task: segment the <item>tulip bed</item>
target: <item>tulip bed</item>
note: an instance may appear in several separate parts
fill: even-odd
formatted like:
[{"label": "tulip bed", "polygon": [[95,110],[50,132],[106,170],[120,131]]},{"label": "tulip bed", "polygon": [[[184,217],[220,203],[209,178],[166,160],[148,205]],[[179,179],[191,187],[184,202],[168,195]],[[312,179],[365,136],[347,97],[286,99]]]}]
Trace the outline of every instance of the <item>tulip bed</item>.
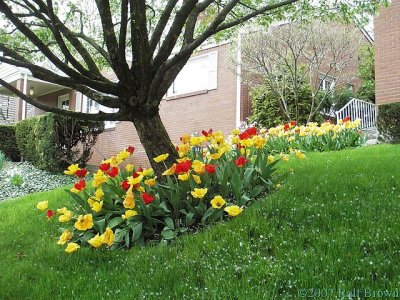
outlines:
[{"label": "tulip bed", "polygon": [[[168,166],[164,163],[169,154],[162,154],[154,158],[155,162],[164,164],[165,171],[160,178],[156,178],[152,169],[137,169],[132,165],[121,166],[134,152],[134,148],[130,146],[113,157],[102,162],[94,176],[91,185],[87,184],[85,178],[88,172],[77,165],[71,165],[65,173],[76,177],[78,181],[70,191],[71,196],[76,200],[76,206],[71,209],[66,207],[49,209],[47,201],[42,201],[36,206],[39,210],[46,211],[47,218],[59,222],[62,233],[57,244],[64,246],[67,253],[75,252],[83,245],[95,248],[108,247],[112,249],[129,248],[135,244],[154,243],[166,243],[182,233],[191,232],[208,225],[238,216],[250,204],[274,188],[273,179],[276,163],[280,160],[287,161],[290,156],[283,151],[290,150],[300,159],[306,158],[302,150],[294,150],[291,146],[305,147],[316,147],[328,140],[337,140],[341,147],[355,146],[354,142],[362,138],[357,129],[359,123],[346,120],[340,125],[333,125],[326,123],[319,127],[314,124],[299,127],[293,122],[278,128],[258,131],[254,126],[242,131],[234,130],[229,138],[225,138],[221,132],[203,131],[201,136],[183,136],[177,148],[179,158],[175,164]],[[280,153],[270,147],[279,142],[282,146]]]},{"label": "tulip bed", "polygon": [[37,213],[35,206],[39,201],[48,200],[49,207],[73,207],[75,203],[62,189],[31,195],[15,200],[0,202],[0,232],[5,233],[0,240],[0,299],[219,299],[298,299],[300,290],[307,289],[316,293],[325,289],[333,290],[333,294],[325,299],[351,298],[351,290],[364,289],[379,291],[396,290],[400,281],[399,231],[400,227],[398,220],[400,170],[395,163],[400,156],[400,146],[388,145],[377,145],[335,152],[321,153],[309,153],[306,160],[291,160],[287,163],[278,163],[278,173],[293,169],[282,182],[282,188],[268,195],[266,199],[255,203],[240,215],[229,222],[222,222],[194,234],[186,234],[168,246],[135,247],[127,251],[108,251],[105,246],[95,250],[91,247],[83,247],[72,255],[65,255],[56,243],[59,239],[59,230],[54,216],[48,221],[44,221],[42,215]]}]

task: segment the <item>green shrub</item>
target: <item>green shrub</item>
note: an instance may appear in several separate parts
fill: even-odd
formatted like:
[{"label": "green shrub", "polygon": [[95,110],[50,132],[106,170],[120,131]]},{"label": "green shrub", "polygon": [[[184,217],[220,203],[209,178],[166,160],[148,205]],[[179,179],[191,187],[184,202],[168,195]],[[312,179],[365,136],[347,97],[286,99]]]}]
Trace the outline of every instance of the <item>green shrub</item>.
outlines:
[{"label": "green shrub", "polygon": [[378,117],[378,122],[379,140],[382,141],[392,143],[400,143],[400,102],[396,103],[381,105],[379,106]]},{"label": "green shrub", "polygon": [[13,161],[19,161],[20,159],[20,154],[17,146],[15,134],[15,126],[9,125],[0,125],[0,149],[5,155],[7,157]]},{"label": "green shrub", "polygon": [[17,123],[16,128],[16,138],[18,147],[22,156],[36,167],[54,172],[58,172],[70,164],[78,162],[83,165],[90,159],[91,153],[91,148],[95,143],[99,134],[103,131],[104,127],[103,122],[94,122],[84,121],[49,113],[42,116],[28,119]]}]

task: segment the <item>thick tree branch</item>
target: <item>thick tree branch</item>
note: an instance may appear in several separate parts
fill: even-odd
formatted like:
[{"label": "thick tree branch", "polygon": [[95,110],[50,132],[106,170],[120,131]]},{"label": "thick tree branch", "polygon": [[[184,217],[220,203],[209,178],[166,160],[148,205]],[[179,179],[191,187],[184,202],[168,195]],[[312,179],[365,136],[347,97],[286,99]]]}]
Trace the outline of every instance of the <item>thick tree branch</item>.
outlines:
[{"label": "thick tree branch", "polygon": [[132,13],[131,17],[132,27],[131,25],[132,33],[132,53],[135,64],[132,64],[132,70],[136,76],[135,77],[141,79],[142,84],[147,84],[151,80],[150,77],[152,74],[148,71],[151,70],[151,59],[152,57],[149,48],[146,14],[146,8],[145,1],[135,0],[131,0],[131,8]]},{"label": "thick tree branch", "polygon": [[19,31],[27,37],[48,59],[58,68],[69,76],[97,90],[107,93],[118,93],[118,85],[108,85],[108,89],[104,89],[104,82],[89,78],[83,75],[71,68],[63,62],[45,45],[41,39],[20,20],[17,18],[8,5],[3,1],[5,0],[0,0],[0,10],[5,16],[9,20],[17,27]]},{"label": "thick tree branch", "polygon": [[150,41],[150,46],[149,50],[150,50],[152,55],[153,55],[155,50],[161,39],[162,33],[163,33],[168,22],[172,12],[176,5],[178,1],[179,0],[169,0],[164,9],[156,26]]},{"label": "thick tree branch", "polygon": [[111,66],[118,78],[120,80],[124,81],[124,75],[121,69],[121,65],[118,48],[118,44],[111,13],[109,0],[96,0],[97,7],[100,15],[100,17],[104,39],[110,58],[111,62]]},{"label": "thick tree branch", "polygon": [[188,17],[192,11],[195,7],[198,0],[187,0],[183,2],[181,7],[176,14],[176,16],[158,52],[154,59],[153,64],[153,69],[158,70],[161,65],[166,61],[171,54],[173,50],[185,24]]},{"label": "thick tree branch", "polygon": [[131,73],[129,71],[129,67],[126,61],[126,49],[127,37],[128,15],[129,11],[128,9],[129,1],[127,0],[122,0],[121,5],[121,20],[120,24],[119,41],[119,46],[118,51],[121,64],[121,68],[123,68],[123,73],[127,74]]}]

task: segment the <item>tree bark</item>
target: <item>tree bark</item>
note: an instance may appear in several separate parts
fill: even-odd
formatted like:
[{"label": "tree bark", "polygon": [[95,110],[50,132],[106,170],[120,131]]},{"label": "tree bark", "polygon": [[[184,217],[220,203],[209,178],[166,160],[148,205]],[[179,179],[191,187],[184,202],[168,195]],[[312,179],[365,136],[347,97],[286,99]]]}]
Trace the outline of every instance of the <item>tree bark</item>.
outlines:
[{"label": "tree bark", "polygon": [[169,155],[168,159],[165,162],[166,166],[169,167],[174,163],[178,157],[177,152],[164,126],[160,117],[158,111],[155,115],[151,116],[147,116],[145,115],[142,117],[135,116],[132,121],[133,122],[145,151],[153,169],[156,175],[160,178],[161,174],[165,171],[165,167],[163,163],[156,163],[153,158],[162,154],[168,153]]}]

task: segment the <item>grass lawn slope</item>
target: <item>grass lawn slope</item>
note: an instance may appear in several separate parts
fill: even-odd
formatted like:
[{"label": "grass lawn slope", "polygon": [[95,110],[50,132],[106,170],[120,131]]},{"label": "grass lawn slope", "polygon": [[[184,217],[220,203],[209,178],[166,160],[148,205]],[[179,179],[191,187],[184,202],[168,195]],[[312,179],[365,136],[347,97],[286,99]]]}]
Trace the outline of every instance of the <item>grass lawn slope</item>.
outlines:
[{"label": "grass lawn slope", "polygon": [[[282,169],[294,168],[294,174],[287,177],[282,188],[262,201],[255,204],[234,220],[203,231],[195,235],[180,238],[174,245],[138,248],[127,251],[95,251],[84,247],[74,254],[67,254],[56,243],[60,234],[54,224],[47,222],[35,207],[37,202],[46,199],[60,207],[70,201],[62,190],[46,192],[0,203],[0,299],[183,299],[249,299],[296,298],[307,289],[327,289],[328,298],[347,298],[354,288],[372,291],[393,291],[400,287],[400,146],[381,145],[337,152],[309,154],[309,159],[280,164]],[[306,294],[312,295],[316,290]]]}]

